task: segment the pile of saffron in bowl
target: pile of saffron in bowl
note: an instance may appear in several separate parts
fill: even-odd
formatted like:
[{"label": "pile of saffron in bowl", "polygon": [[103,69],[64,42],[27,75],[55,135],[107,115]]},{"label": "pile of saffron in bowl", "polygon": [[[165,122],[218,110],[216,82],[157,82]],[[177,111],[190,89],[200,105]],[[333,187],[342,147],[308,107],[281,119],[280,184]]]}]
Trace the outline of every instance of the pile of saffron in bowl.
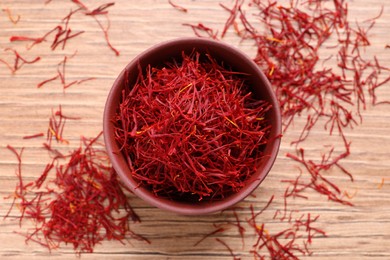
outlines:
[{"label": "pile of saffron in bowl", "polygon": [[182,53],[182,57],[156,67],[149,65],[145,70],[139,69],[139,74],[134,85],[127,82],[122,92],[122,98],[114,120],[115,128],[115,138],[128,164],[132,178],[138,181],[140,186],[147,188],[157,196],[177,201],[220,200],[241,190],[256,171],[264,156],[263,152],[271,127],[266,115],[273,108],[269,103],[255,96],[247,82],[245,74],[234,71],[207,54],[201,54],[194,51],[189,54]]}]

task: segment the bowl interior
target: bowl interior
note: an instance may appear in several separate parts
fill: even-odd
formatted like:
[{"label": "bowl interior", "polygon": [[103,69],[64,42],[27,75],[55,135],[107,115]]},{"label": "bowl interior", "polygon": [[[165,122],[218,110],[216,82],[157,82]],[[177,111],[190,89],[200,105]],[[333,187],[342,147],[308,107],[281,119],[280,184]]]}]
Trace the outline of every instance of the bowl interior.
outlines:
[{"label": "bowl interior", "polygon": [[[160,208],[182,214],[192,215],[209,213],[221,210],[233,205],[248,196],[262,181],[266,176],[271,168],[276,158],[280,143],[281,125],[281,119],[278,102],[268,80],[255,63],[240,51],[228,45],[216,41],[197,38],[185,38],[159,44],[147,50],[139,55],[132,61],[127,66],[120,74],[114,83],[107,100],[103,118],[104,137],[108,153],[115,169],[124,183],[138,196],[150,204]],[[132,178],[127,163],[119,150],[119,147],[115,140],[113,119],[116,113],[121,99],[122,89],[125,87],[124,80],[126,74],[130,85],[136,81],[138,74],[138,66],[145,68],[148,64],[153,67],[157,67],[166,62],[181,58],[183,50],[187,55],[191,53],[195,50],[201,53],[208,53],[216,60],[228,66],[234,71],[249,74],[247,81],[253,92],[256,98],[265,100],[272,104],[273,108],[266,116],[272,125],[268,143],[266,145],[263,158],[258,169],[248,181],[246,186],[239,192],[232,195],[220,201],[201,201],[198,203],[189,203],[170,200],[158,197],[148,190],[142,187],[138,187],[138,182]]]}]

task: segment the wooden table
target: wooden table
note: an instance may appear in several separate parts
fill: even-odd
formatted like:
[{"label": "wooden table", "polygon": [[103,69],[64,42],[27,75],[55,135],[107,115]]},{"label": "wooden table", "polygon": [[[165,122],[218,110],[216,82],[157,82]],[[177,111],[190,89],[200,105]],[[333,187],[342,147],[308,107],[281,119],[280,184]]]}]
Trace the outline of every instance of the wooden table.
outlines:
[{"label": "wooden table", "polygon": [[[20,229],[17,222],[11,218],[3,220],[12,200],[2,199],[13,192],[17,181],[15,177],[16,159],[6,148],[8,143],[18,149],[25,147],[22,170],[26,179],[36,178],[49,160],[41,147],[43,139],[23,140],[22,136],[46,131],[51,111],[61,105],[65,114],[72,116],[80,116],[81,120],[67,122],[64,138],[69,141],[68,149],[77,148],[80,135],[92,137],[102,131],[102,115],[106,97],[116,77],[126,64],[140,52],[158,42],[184,36],[193,36],[191,29],[181,24],[201,22],[211,27],[221,30],[228,15],[219,5],[220,1],[202,0],[184,0],[175,2],[190,9],[187,13],[176,10],[164,0],[125,1],[117,0],[115,5],[109,9],[111,22],[109,36],[112,43],[121,53],[118,57],[107,47],[102,32],[91,17],[77,15],[71,20],[72,31],[84,30],[84,34],[69,41],[64,50],[51,51],[47,42],[26,51],[24,43],[9,43],[10,35],[22,35],[39,36],[55,26],[76,4],[64,0],[51,2],[19,0],[1,0],[0,8],[9,8],[14,18],[20,15],[20,21],[16,24],[11,23],[5,12],[0,12],[0,58],[11,60],[11,53],[2,50],[11,46],[19,50],[30,60],[39,55],[43,60],[31,65],[27,64],[13,75],[5,65],[0,63],[0,225],[0,259],[64,259],[77,258],[70,246],[64,246],[50,254],[46,248],[34,243],[24,244],[24,238],[13,231],[24,232],[30,225],[27,221]],[[316,226],[325,230],[328,235],[315,238],[311,247],[314,259],[390,259],[390,161],[390,108],[387,104],[374,107],[369,106],[362,113],[364,122],[346,133],[352,144],[352,155],[342,164],[354,174],[355,182],[350,182],[347,176],[335,171],[328,174],[350,194],[357,193],[351,200],[353,207],[333,203],[313,192],[309,200],[297,199],[289,201],[289,207],[305,214],[320,215]],[[194,217],[180,216],[154,208],[133,196],[131,202],[143,223],[132,225],[133,229],[151,240],[151,244],[135,241],[130,244],[106,241],[96,247],[94,253],[82,255],[83,259],[120,259],[130,257],[136,259],[232,259],[227,250],[212,237],[195,247],[194,243],[213,230],[212,223],[223,223],[227,220],[234,221],[233,212]],[[303,121],[298,119],[295,126],[285,133],[278,158],[269,176],[255,192],[256,197],[249,197],[237,206],[244,208],[236,212],[244,219],[249,215],[249,204],[262,208],[273,193],[276,198],[270,209],[261,218],[271,231],[278,228],[279,222],[273,218],[274,210],[283,209],[283,194],[285,187],[281,180],[297,175],[297,165],[284,155],[294,149],[290,144],[300,131]],[[370,33],[372,47],[366,48],[366,55],[376,54],[385,66],[390,67],[390,50],[384,47],[390,43],[388,38],[390,15],[386,0],[362,1],[364,0],[349,1],[350,19],[360,21],[376,16],[383,4],[384,12]],[[71,56],[77,49],[77,54],[67,62],[67,80],[75,80],[92,77],[97,79],[72,86],[64,92],[59,82],[52,82],[37,90],[36,84],[55,75],[57,64],[66,55]],[[243,259],[251,259],[249,252],[251,241],[242,249],[241,239],[236,229],[230,229],[218,237],[230,245],[236,254]],[[326,142],[327,135],[323,130],[314,131],[305,145],[308,149],[317,150]],[[241,43],[230,30],[223,40],[237,47],[252,56],[255,50],[249,41]],[[390,100],[390,90],[388,82],[379,93],[382,100]],[[94,1],[83,1],[89,6],[98,6]],[[227,5],[232,5],[232,1],[225,1]],[[248,230],[248,237],[254,235]]]}]

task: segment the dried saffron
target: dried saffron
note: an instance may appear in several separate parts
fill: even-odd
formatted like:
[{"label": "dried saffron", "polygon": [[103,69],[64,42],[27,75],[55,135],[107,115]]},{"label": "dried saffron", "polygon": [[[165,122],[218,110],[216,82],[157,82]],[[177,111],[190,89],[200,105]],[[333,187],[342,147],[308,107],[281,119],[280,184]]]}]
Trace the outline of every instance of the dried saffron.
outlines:
[{"label": "dried saffron", "polygon": [[[345,135],[346,129],[351,129],[362,120],[361,110],[365,108],[369,97],[373,104],[389,104],[389,101],[378,101],[375,91],[389,82],[390,76],[381,76],[381,72],[390,70],[380,64],[376,56],[371,59],[361,57],[362,49],[370,45],[368,34],[382,14],[382,7],[378,15],[354,26],[348,22],[348,6],[343,0],[336,0],[329,4],[319,0],[301,2],[294,0],[284,5],[272,0],[267,2],[255,0],[247,1],[251,7],[248,12],[244,12],[242,7],[246,2],[237,0],[231,8],[221,5],[229,14],[222,31],[221,39],[232,26],[238,37],[245,41],[254,41],[257,51],[254,60],[265,73],[274,87],[281,107],[285,132],[292,125],[295,117],[306,116],[306,123],[302,129],[299,138],[292,143],[297,148],[295,154],[289,153],[288,157],[303,165],[309,176],[300,174],[297,181],[290,180],[294,186],[289,191],[288,196],[307,198],[307,196],[299,194],[309,188],[326,196],[332,201],[348,205],[352,204],[342,199],[343,194],[334,182],[326,177],[326,172],[336,168],[353,180],[353,176],[342,164],[342,160],[350,155],[350,144]],[[324,155],[320,155],[319,159],[303,157],[304,142],[309,136],[311,129],[321,124],[332,135],[338,135],[344,144],[344,149],[337,155],[333,145]],[[336,45],[331,47],[335,52],[327,60],[337,59],[339,70],[327,68],[325,60],[321,60],[318,52],[336,38]],[[210,34],[215,30],[200,23],[208,34],[200,34],[192,27],[197,36],[219,38],[217,34]],[[258,21],[246,19],[253,14]]]},{"label": "dried saffron", "polygon": [[39,137],[43,137],[44,135],[44,133],[39,133],[31,135],[23,136],[23,139],[30,139]]},{"label": "dried saffron", "polygon": [[[27,46],[27,49],[31,49],[34,45],[39,44],[43,42],[48,41],[49,36],[53,35],[51,42],[50,48],[55,51],[59,47],[64,50],[66,44],[69,40],[74,38],[84,33],[84,31],[73,32],[69,25],[71,18],[77,13],[83,12],[85,16],[86,15],[94,18],[94,19],[102,31],[104,35],[105,40],[110,49],[116,54],[114,55],[119,55],[119,51],[113,47],[109,39],[108,33],[110,28],[110,20],[108,16],[108,11],[107,9],[115,4],[114,2],[106,3],[101,5],[95,9],[91,10],[85,5],[81,1],[75,0],[77,1],[73,1],[78,7],[77,9],[69,11],[69,13],[63,18],[62,18],[60,23],[40,37],[34,37],[19,35],[15,35],[10,37],[10,42],[14,42],[21,41],[31,42],[31,44]],[[102,21],[98,19],[98,16],[102,16],[102,15],[106,17],[106,26]],[[51,1],[47,1],[46,4],[47,4]]]},{"label": "dried saffron", "polygon": [[201,23],[199,23],[196,25],[185,23],[182,25],[191,27],[196,36],[201,37],[209,37],[213,39],[217,39],[218,37],[218,32],[214,32],[214,31],[212,28],[208,27]]},{"label": "dried saffron", "polygon": [[69,117],[63,116],[61,106],[61,104],[56,112],[55,113],[52,109],[52,114],[49,120],[49,125],[47,131],[47,143],[50,148],[53,139],[54,139],[58,142],[64,143],[68,144],[69,142],[63,138],[63,131],[65,126],[66,120]]},{"label": "dried saffron", "polygon": [[15,73],[17,71],[25,64],[32,64],[37,62],[41,59],[39,56],[32,60],[27,60],[21,56],[17,50],[10,48],[6,48],[5,51],[11,51],[14,55],[15,56],[14,63],[15,64],[11,65],[6,61],[2,59],[0,59],[0,63],[1,62],[7,66],[11,72],[11,73]]},{"label": "dried saffron", "polygon": [[[103,4],[96,8],[92,10],[89,9],[85,4],[78,0],[72,0],[75,4],[79,6],[81,9],[85,11],[85,15],[93,17],[96,22],[102,31],[104,35],[104,37],[109,48],[114,52],[116,56],[119,56],[119,52],[111,43],[109,39],[109,35],[108,35],[111,24],[108,14],[108,10],[107,9],[115,4],[114,2]],[[99,18],[97,17],[102,15],[106,17],[106,26],[98,19]]]},{"label": "dried saffron", "polygon": [[68,60],[74,57],[77,53],[76,51],[75,53],[70,56],[64,56],[63,60],[58,63],[57,66],[57,75],[54,76],[48,79],[42,81],[37,84],[37,88],[41,88],[43,86],[48,83],[56,80],[59,79],[61,84],[64,91],[68,88],[74,85],[78,85],[88,81],[96,79],[94,77],[90,77],[78,80],[75,80],[68,83],[66,79],[66,67]]},{"label": "dried saffron", "polygon": [[19,152],[11,146],[7,146],[16,156],[18,160],[17,176],[19,181],[16,187],[11,208],[4,218],[8,217],[16,201],[20,206],[21,215],[17,217],[21,225],[24,218],[33,219],[35,229],[26,233],[19,233],[26,237],[26,242],[35,242],[51,250],[59,247],[63,244],[72,244],[76,253],[93,252],[94,246],[104,240],[116,240],[121,242],[129,237],[139,240],[150,242],[145,238],[130,230],[129,218],[134,222],[140,222],[139,218],[131,207],[124,191],[125,187],[118,181],[116,173],[110,167],[108,157],[99,140],[101,133],[97,137],[90,139],[81,137],[81,146],[65,156],[53,158],[51,162],[47,164],[41,175],[34,181],[25,185],[21,173],[21,157],[23,149]]},{"label": "dried saffron", "polygon": [[170,0],[168,0],[168,3],[174,8],[180,11],[184,12],[188,12],[188,9],[185,8],[174,3]]},{"label": "dried saffron", "polygon": [[20,19],[20,15],[17,15],[15,19],[14,16],[12,14],[10,9],[8,8],[4,8],[2,9],[4,13],[5,12],[6,12],[9,19],[13,24],[17,24],[18,23]]},{"label": "dried saffron", "polygon": [[[263,213],[273,205],[275,197],[273,195],[266,204],[261,208],[256,210],[253,204],[249,204],[250,218],[241,219],[235,210],[225,212],[232,213],[227,216],[226,224],[221,224],[220,227],[202,237],[196,245],[208,238],[217,234],[223,233],[231,227],[238,227],[238,235],[242,235],[242,229],[249,232],[253,231],[255,237],[246,235],[242,240],[242,245],[243,249],[247,249],[246,243],[250,245],[249,252],[256,259],[298,259],[302,256],[309,255],[313,253],[309,248],[312,243],[314,238],[321,237],[326,237],[326,233],[315,225],[320,216],[313,217],[311,213],[303,214],[296,210],[292,210],[288,213],[289,217],[280,218],[278,232],[272,232],[266,228]],[[232,248],[224,241],[217,237],[215,239],[226,247],[232,257],[238,257],[233,252]],[[240,208],[241,212],[249,208]],[[215,223],[213,226],[216,227]]]},{"label": "dried saffron", "polygon": [[47,40],[50,35],[55,34],[51,44],[51,49],[54,50],[59,46],[63,46],[60,48],[64,49],[67,41],[83,33],[83,31],[76,32],[72,34],[72,30],[69,27],[69,22],[72,16],[76,13],[80,11],[80,8],[73,11],[72,10],[62,19],[60,23],[40,37],[34,38],[36,37],[22,36],[10,36],[10,42],[25,41],[32,42],[31,45],[27,45],[27,49],[31,49],[34,45],[39,44]]},{"label": "dried saffron", "polygon": [[[9,210],[6,214],[5,213],[4,219],[8,217],[14,205],[17,198],[19,198],[22,200],[22,204],[24,202],[26,187],[23,182],[21,165],[22,167],[22,156],[24,148],[21,148],[19,153],[13,146],[7,144],[7,149],[8,149],[16,156],[18,163],[17,169],[15,172],[19,182],[16,187],[13,196],[13,201]],[[20,224],[22,219],[23,218],[25,209],[21,206],[21,215]],[[8,198],[11,197],[10,195]]]},{"label": "dried saffron", "polygon": [[[350,155],[351,142],[347,139],[346,131],[362,122],[361,110],[366,108],[367,100],[371,99],[373,105],[390,103],[386,100],[378,100],[375,90],[389,83],[390,77],[382,72],[390,69],[381,65],[377,57],[370,59],[362,56],[365,47],[370,45],[369,32],[383,12],[383,6],[378,15],[354,26],[348,22],[348,5],[344,0],[326,1],[316,0],[287,2],[250,0],[246,1],[235,0],[231,8],[221,4],[228,14],[221,36],[215,33],[216,29],[203,24],[189,25],[197,36],[221,40],[232,26],[241,41],[252,41],[257,51],[254,60],[265,73],[274,87],[281,107],[285,132],[293,124],[296,117],[303,116],[306,121],[298,138],[292,142],[297,151],[288,153],[287,157],[300,164],[298,177],[281,181],[288,184],[283,195],[283,209],[276,209],[273,218],[289,224],[287,228],[275,234],[265,229],[265,223],[257,224],[256,218],[273,202],[274,195],[263,209],[256,213],[253,205],[249,205],[252,217],[248,219],[248,224],[255,232],[257,239],[250,251],[255,259],[297,259],[302,255],[313,255],[309,248],[314,237],[326,235],[324,231],[312,226],[319,216],[314,217],[309,213],[296,218],[298,210],[288,210],[288,199],[293,198],[309,199],[309,193],[304,193],[309,189],[319,193],[334,202],[349,205],[354,205],[343,197],[351,197],[347,191],[343,191],[326,173],[330,170],[336,169],[353,182],[353,175],[342,165],[342,161]],[[310,137],[310,130],[322,125],[330,135],[339,136],[342,145],[337,146],[333,145],[325,146],[326,151],[317,156],[305,156],[304,141]],[[328,58],[322,59],[319,54],[323,47],[335,51]],[[336,60],[339,69],[327,68],[327,62]],[[242,8],[245,3],[249,4],[251,8]],[[384,179],[378,187],[382,187]]]},{"label": "dried saffron", "polygon": [[196,246],[198,245],[203,241],[209,237],[215,235],[215,234],[224,232],[226,229],[222,227],[220,227],[216,229],[209,233],[205,235],[193,245]]},{"label": "dried saffron", "polygon": [[138,80],[135,85],[125,86],[117,114],[114,119],[116,139],[126,159],[133,178],[158,196],[174,200],[192,201],[221,199],[241,190],[252,175],[263,156],[262,150],[267,141],[267,136],[271,127],[264,114],[271,109],[271,105],[264,101],[255,99],[245,81],[245,76],[223,67],[208,54],[202,55],[195,51],[188,55],[183,52],[181,58],[164,64],[162,68],[148,66],[145,73],[140,69]]},{"label": "dried saffron", "polygon": [[218,238],[214,239],[221,244],[226,247],[226,248],[230,253],[230,254],[233,258],[233,260],[239,260],[242,258],[237,257],[234,253],[230,246],[224,241]]},{"label": "dried saffron", "polygon": [[108,14],[108,12],[109,11],[105,10],[116,3],[112,2],[110,3],[102,4],[102,5],[89,12],[84,13],[87,15],[97,15]]}]

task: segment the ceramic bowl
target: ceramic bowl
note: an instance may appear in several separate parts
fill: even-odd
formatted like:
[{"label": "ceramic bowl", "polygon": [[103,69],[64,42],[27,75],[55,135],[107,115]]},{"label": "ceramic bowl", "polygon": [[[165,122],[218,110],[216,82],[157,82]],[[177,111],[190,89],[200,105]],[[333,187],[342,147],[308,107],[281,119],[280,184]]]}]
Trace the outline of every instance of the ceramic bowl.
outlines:
[{"label": "ceramic bowl", "polygon": [[[105,144],[113,166],[122,181],[139,197],[148,203],[162,209],[180,214],[191,215],[200,215],[223,210],[232,206],[245,198],[255,190],[268,174],[276,158],[279,149],[281,132],[281,117],[278,102],[271,86],[265,75],[253,61],[243,53],[234,47],[228,45],[217,41],[199,38],[181,38],[158,44],[148,49],[133,59],[124,69],[116,79],[108,96],[105,107],[103,123]],[[131,172],[125,158],[119,150],[119,145],[115,140],[115,133],[113,120],[118,108],[124,86],[124,81],[125,71],[128,72],[129,82],[135,82],[138,74],[138,66],[145,67],[150,64],[152,67],[160,65],[175,58],[180,58],[183,51],[190,53],[195,50],[201,53],[208,52],[213,58],[230,66],[233,71],[242,72],[248,74],[248,81],[256,98],[265,100],[272,104],[273,108],[266,116],[272,126],[268,142],[264,149],[264,156],[257,170],[247,182],[246,186],[238,192],[227,197],[222,200],[193,202],[192,203],[172,200],[158,197],[147,189],[139,185],[138,181],[132,178]]]}]

